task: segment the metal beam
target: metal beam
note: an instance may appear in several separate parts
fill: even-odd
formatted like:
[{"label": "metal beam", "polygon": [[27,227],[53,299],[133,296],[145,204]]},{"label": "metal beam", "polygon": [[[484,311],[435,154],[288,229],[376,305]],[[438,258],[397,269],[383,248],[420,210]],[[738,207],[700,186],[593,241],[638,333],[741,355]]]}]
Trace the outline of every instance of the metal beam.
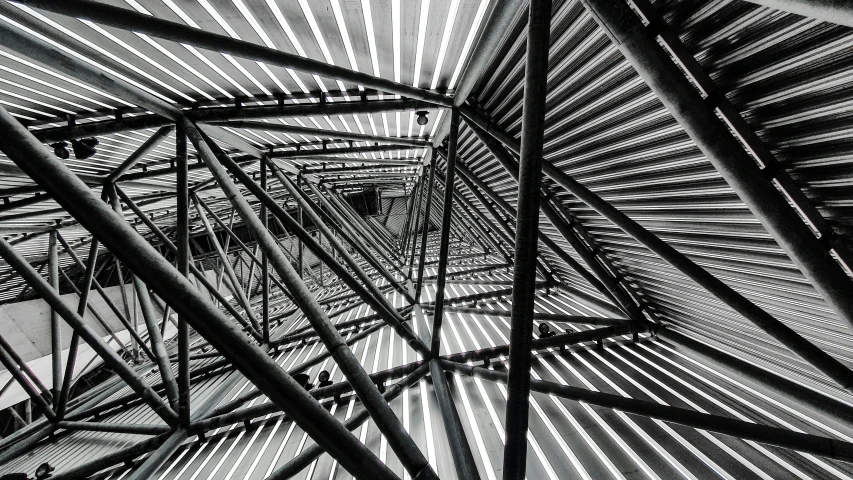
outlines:
[{"label": "metal beam", "polygon": [[170,134],[174,127],[170,124],[161,128],[150,137],[139,147],[121,164],[109,174],[105,177],[104,183],[113,183],[117,181],[132,168],[146,155],[152,150]]},{"label": "metal beam", "polygon": [[[98,256],[99,243],[97,239],[92,239],[87,258],[87,262],[80,288],[78,289],[79,295],[77,314],[83,317],[88,307],[88,301],[95,272],[95,268]],[[62,389],[59,400],[57,403],[57,415],[58,419],[62,419],[66,410],[69,397],[78,350],[80,338],[79,334],[75,330],[72,335],[65,370],[65,376],[63,380]],[[118,340],[112,330],[108,330],[119,346],[123,345]],[[72,284],[72,287],[78,288]],[[101,323],[105,325],[106,321]]]},{"label": "metal beam", "polygon": [[439,252],[438,277],[436,288],[435,299],[436,308],[433,317],[431,348],[431,355],[437,357],[440,353],[440,335],[443,319],[444,291],[449,250],[449,243],[451,224],[451,212],[453,207],[454,179],[458,145],[459,111],[455,107],[451,112],[450,125],[450,134],[448,142],[448,152],[446,164],[446,177],[443,204],[442,221]]},{"label": "metal beam", "polygon": [[221,245],[200,204],[197,196],[192,196],[193,200],[200,220],[210,239],[219,257],[225,272],[230,282],[233,295],[237,298],[240,304],[244,309],[249,320],[256,331],[260,331],[261,327],[250,301],[246,295],[243,287],[232,267],[226,252]]},{"label": "metal beam", "polygon": [[[176,424],[177,416],[136,374],[100,337],[92,328],[85,324],[84,320],[66,305],[58,294],[4,239],[0,238],[0,254],[42,297],[51,306],[70,324],[104,361],[108,365],[116,371],[125,381],[159,416],[169,424]],[[0,125],[7,127],[10,120],[17,123],[5,110],[0,107]],[[11,158],[15,159],[22,158],[4,141],[0,141],[3,151]],[[53,161],[46,150],[41,150],[44,157]],[[89,191],[87,187],[80,182],[80,187]],[[29,156],[27,161],[32,161],[33,157]]]},{"label": "metal beam", "polygon": [[479,480],[479,473],[459,415],[449,389],[443,367],[438,359],[432,359],[429,364],[433,387],[435,392],[453,460],[458,479]]},{"label": "metal beam", "polygon": [[[51,352],[53,409],[57,407],[62,387],[62,360],[61,356],[62,350],[61,327],[60,318],[55,309],[51,307],[50,312]],[[59,295],[59,273],[57,231],[54,230],[49,233],[48,250],[48,280],[52,289]]]},{"label": "metal beam", "polygon": [[654,93],[728,184],[836,313],[853,329],[853,281],[790,204],[765,177],[757,162],[747,153],[740,142],[721,121],[665,50],[648,33],[637,16],[623,1],[598,0],[583,0],[583,4]]},{"label": "metal beam", "polygon": [[[260,342],[262,339],[260,333],[255,330],[248,321],[243,318],[239,311],[224,298],[215,284],[208,280],[204,273],[197,268],[192,262],[188,262],[189,271],[208,291],[215,300],[225,307],[229,314],[251,335]],[[129,208],[130,207],[134,212],[160,241],[164,247],[174,254],[178,254],[178,248],[149,217],[145,215],[133,201],[121,189],[115,188],[118,194]]]},{"label": "metal beam", "polygon": [[524,86],[521,141],[513,277],[512,310],[505,424],[506,434],[503,463],[503,480],[522,480],[525,476],[526,464],[531,355],[530,347],[532,338],[538,240],[539,204],[542,156],[544,144],[545,116],[551,10],[551,0],[531,0],[529,8]]},{"label": "metal beam", "polygon": [[[210,123],[220,121],[299,117],[319,115],[330,115],[371,114],[387,112],[412,111],[434,108],[430,103],[405,98],[399,99],[338,102],[265,105],[253,105],[213,107],[196,110],[184,110],[183,113],[191,120]],[[135,117],[126,117],[116,120],[99,121],[76,125],[41,129],[34,133],[39,140],[46,143],[93,136],[98,136],[128,131],[158,128],[172,124],[174,119],[164,118],[156,114],[143,114]]]},{"label": "metal beam", "polygon": [[223,121],[214,123],[216,126],[283,133],[294,135],[299,135],[325,137],[331,139],[328,143],[334,143],[338,139],[359,142],[375,143],[375,142],[423,148],[428,148],[430,145],[426,140],[415,137],[403,137],[370,135],[354,133],[342,131],[334,131],[273,123],[246,121]]},{"label": "metal beam", "polygon": [[425,265],[425,261],[428,233],[431,220],[431,211],[434,187],[435,174],[437,159],[437,154],[433,149],[429,166],[429,178],[427,187],[428,193],[424,223],[422,228],[421,241],[421,247],[419,259],[417,282],[414,291],[414,297],[419,303],[421,290],[423,282],[423,274]]}]

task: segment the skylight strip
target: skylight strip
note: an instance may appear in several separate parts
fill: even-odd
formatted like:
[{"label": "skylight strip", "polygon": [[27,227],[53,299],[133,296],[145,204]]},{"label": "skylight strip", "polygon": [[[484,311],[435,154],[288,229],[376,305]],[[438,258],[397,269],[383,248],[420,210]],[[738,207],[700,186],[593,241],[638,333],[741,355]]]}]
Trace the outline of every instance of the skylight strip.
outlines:
[{"label": "skylight strip", "polygon": [[436,89],[451,36],[459,5],[459,0],[452,0],[450,6],[441,42],[430,88],[432,89]]},{"label": "skylight strip", "polygon": [[358,68],[353,48],[344,17],[338,0],[331,0],[331,4],[334,16],[339,29],[350,64],[351,69],[358,71]]},{"label": "skylight strip", "polygon": [[164,55],[191,73],[217,91],[223,96],[229,98],[233,98],[233,96],[208,77],[200,72],[170,51],[164,47],[159,43],[145,34],[136,33],[136,35]]},{"label": "skylight strip", "polygon": [[[52,117],[56,115],[35,109],[14,103],[10,102],[0,99],[0,103],[8,106],[20,109],[48,117]],[[1,94],[4,91],[0,91]],[[31,120],[36,120],[35,118]]]},{"label": "skylight strip", "polygon": [[160,64],[130,45],[115,36],[96,24],[87,20],[80,20],[83,23],[133,54],[144,61],[150,64],[156,68],[209,100],[214,100],[214,97],[212,97],[169,69]]},{"label": "skylight strip", "polygon": [[401,55],[402,51],[401,42],[401,9],[400,0],[392,0],[392,41],[393,49],[394,81],[401,84]]},{"label": "skylight strip", "polygon": [[[19,83],[13,82],[4,78],[0,77],[0,82],[10,85],[16,88],[31,92],[44,97],[60,102],[68,104],[87,111],[94,112],[95,110],[61,98]],[[73,112],[69,112],[60,108],[54,107],[58,110],[69,113],[75,113]],[[0,68],[4,68],[1,65]]]},{"label": "skylight strip", "polygon": [[[184,47],[205,64],[216,72],[243,93],[246,97],[252,97],[254,96],[240,84],[214,64],[193,46],[185,44],[182,44]],[[171,0],[161,0],[188,25],[194,28],[200,29],[199,25],[177,5]]]},{"label": "skylight strip", "polygon": [[[33,121],[38,121],[38,119],[24,115],[13,112],[8,112],[13,116],[24,120]],[[8,104],[7,102],[0,100],[0,104]]]},{"label": "skylight strip", "polygon": [[[0,50],[0,56],[10,59],[46,74],[62,80],[71,84],[128,106],[135,107],[136,105],[125,101],[93,87],[89,86],[70,77],[52,71],[15,55]],[[0,64],[0,69],[13,73],[27,79],[59,90],[72,95],[82,98],[107,108],[113,109],[115,107],[51,84],[26,74],[18,72]],[[0,15],[0,19],[8,21],[5,16]]]},{"label": "skylight strip", "polygon": [[415,87],[419,87],[420,79],[420,72],[422,63],[424,46],[430,6],[430,0],[423,0],[421,4],[418,33],[416,48],[416,56],[415,60],[413,86]]},{"label": "skylight strip", "polygon": [[27,101],[49,108],[60,111],[64,113],[73,115],[75,112],[68,110],[52,105],[46,103],[26,96],[2,89],[0,89],[0,93],[4,94],[23,100]]},{"label": "skylight strip", "polygon": [[[275,0],[266,0],[266,2],[290,42],[300,56],[307,57],[305,52],[289,24],[284,16]],[[287,71],[303,92],[307,93],[309,91],[293,69],[288,68]]]},{"label": "skylight strip", "polygon": [[488,6],[490,0],[481,0],[470,30],[463,46],[459,59],[449,82],[448,88],[453,89],[460,76],[471,47],[481,24]]},{"label": "skylight strip", "polygon": [[[178,90],[165,83],[141,69],[63,26],[27,6],[13,3],[13,5],[57,30],[103,55],[173,93],[182,97],[189,101],[193,101],[192,97],[187,96]],[[171,103],[177,102],[113,70],[108,67],[88,58],[72,49],[50,39],[22,25],[12,22],[17,26],[31,34],[60,48],[78,58],[146,91],[151,94]]]}]

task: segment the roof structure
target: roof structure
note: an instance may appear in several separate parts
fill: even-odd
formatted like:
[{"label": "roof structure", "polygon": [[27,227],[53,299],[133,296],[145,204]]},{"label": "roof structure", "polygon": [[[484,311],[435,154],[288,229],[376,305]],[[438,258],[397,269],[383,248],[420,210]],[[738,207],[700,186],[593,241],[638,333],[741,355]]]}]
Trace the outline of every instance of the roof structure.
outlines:
[{"label": "roof structure", "polygon": [[105,0],[0,0],[0,435],[0,478],[195,479],[486,479],[853,478],[853,273],[851,192],[853,111],[853,6],[827,0]]}]

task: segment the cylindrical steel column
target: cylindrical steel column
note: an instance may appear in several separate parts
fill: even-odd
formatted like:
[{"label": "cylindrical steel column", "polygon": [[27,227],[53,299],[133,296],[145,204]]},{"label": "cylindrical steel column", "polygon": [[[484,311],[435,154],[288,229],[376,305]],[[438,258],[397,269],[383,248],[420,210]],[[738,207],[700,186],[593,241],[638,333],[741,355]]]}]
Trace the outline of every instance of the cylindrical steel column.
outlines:
[{"label": "cylindrical steel column", "polygon": [[435,303],[436,307],[433,317],[431,356],[438,356],[440,351],[440,335],[443,318],[443,310],[444,290],[448,260],[451,223],[451,215],[453,204],[455,165],[457,154],[458,145],[459,113],[457,108],[451,110],[450,127],[450,135],[448,141],[448,152],[446,164],[446,175],[439,254],[438,274]]},{"label": "cylindrical steel column", "polygon": [[532,318],[535,296],[536,267],[538,244],[539,203],[544,132],[551,10],[551,0],[531,0],[529,9],[522,122],[520,164],[513,277],[512,312],[507,390],[507,406],[505,419],[506,439],[503,463],[503,480],[520,480],[525,477],[529,402],[531,350],[533,323]]}]

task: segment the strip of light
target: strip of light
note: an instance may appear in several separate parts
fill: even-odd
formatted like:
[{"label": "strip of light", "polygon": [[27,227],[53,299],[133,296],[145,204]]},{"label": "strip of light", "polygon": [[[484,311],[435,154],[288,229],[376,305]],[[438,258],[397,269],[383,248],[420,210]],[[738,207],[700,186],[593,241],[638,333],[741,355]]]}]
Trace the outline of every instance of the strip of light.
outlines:
[{"label": "strip of light", "polygon": [[465,41],[459,59],[449,82],[448,88],[453,89],[461,74],[464,65],[470,50],[488,6],[490,0],[481,0],[473,22],[471,28]]},{"label": "strip of light", "polygon": [[[25,5],[13,3],[13,5],[25,12],[75,40],[92,49],[160,86],[189,101],[193,101],[193,99],[134,65],[90,41]],[[104,65],[81,54],[74,50],[9,19],[7,21],[30,34],[49,43],[83,61],[139,88],[169,103],[176,103],[173,99],[161,94],[134,80]]]},{"label": "strip of light", "polygon": [[[0,50],[0,56],[10,59],[46,74],[62,80],[71,84],[128,106],[135,107],[135,105],[118,98],[98,89],[87,85],[72,78],[52,71],[15,55]],[[116,108],[115,107],[81,95],[59,87],[54,87],[59,90],[69,94],[74,95],[110,109]],[[50,85],[31,76],[21,73],[19,73],[4,66],[0,65],[0,69],[14,73],[30,80],[36,82],[46,85]],[[0,15],[0,19],[9,22],[12,21],[4,16]]]}]

